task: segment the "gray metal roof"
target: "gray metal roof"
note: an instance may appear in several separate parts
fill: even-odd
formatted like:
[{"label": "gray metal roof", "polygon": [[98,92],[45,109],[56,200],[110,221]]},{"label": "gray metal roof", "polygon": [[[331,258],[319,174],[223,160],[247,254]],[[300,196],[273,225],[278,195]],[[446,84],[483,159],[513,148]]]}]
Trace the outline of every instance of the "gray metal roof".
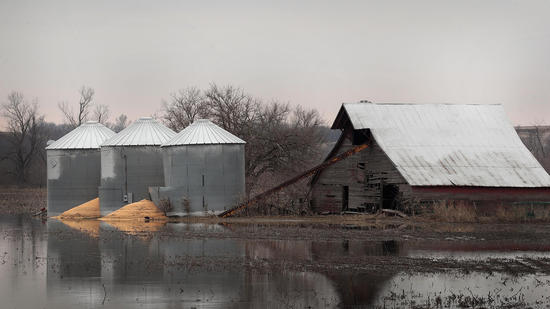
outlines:
[{"label": "gray metal roof", "polygon": [[47,150],[62,149],[99,149],[101,144],[106,140],[116,134],[112,130],[101,124],[96,121],[88,121],[73,130],[54,142],[49,144],[46,148]]},{"label": "gray metal roof", "polygon": [[410,185],[417,186],[473,186],[496,187],[550,187],[550,176],[522,143],[513,127],[508,120],[502,105],[409,104],[344,103],[334,123],[332,128],[344,128],[348,118],[354,129],[370,129],[374,138]]},{"label": "gray metal roof", "polygon": [[246,142],[206,119],[199,119],[194,122],[162,145],[162,147],[171,146],[201,144],[243,144]]},{"label": "gray metal roof", "polygon": [[135,146],[158,145],[162,144],[174,136],[176,133],[162,124],[157,120],[150,117],[142,117],[130,125],[126,128],[104,142],[101,146]]}]

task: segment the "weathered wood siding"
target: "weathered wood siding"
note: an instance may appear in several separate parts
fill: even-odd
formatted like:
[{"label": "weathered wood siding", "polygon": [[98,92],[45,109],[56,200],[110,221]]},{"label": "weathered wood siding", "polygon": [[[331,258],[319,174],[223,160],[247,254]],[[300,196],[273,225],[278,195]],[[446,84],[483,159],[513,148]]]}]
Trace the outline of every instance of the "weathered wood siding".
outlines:
[{"label": "weathered wood siding", "polygon": [[[366,210],[370,211],[379,208],[382,203],[383,190],[384,184],[395,184],[399,189],[398,199],[405,199],[410,197],[411,191],[410,187],[403,178],[386,155],[374,140],[370,138],[369,147],[361,152],[323,170],[312,185],[311,205],[314,212],[339,212],[343,210],[343,199],[344,185],[349,187],[348,210]],[[347,133],[346,137],[340,144],[334,153],[338,154],[353,148],[351,133]]]}]

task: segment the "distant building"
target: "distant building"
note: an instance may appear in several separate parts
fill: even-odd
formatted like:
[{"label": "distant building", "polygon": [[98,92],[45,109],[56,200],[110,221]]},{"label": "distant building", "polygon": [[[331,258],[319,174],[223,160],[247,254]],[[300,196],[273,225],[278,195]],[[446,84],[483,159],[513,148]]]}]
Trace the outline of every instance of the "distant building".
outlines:
[{"label": "distant building", "polygon": [[369,147],[359,153],[318,172],[313,178],[311,184],[311,206],[315,212],[339,212],[344,210],[371,211],[381,208],[399,208],[405,205],[443,201],[460,201],[475,205],[490,204],[496,202],[506,202],[550,200],[550,177],[541,165],[523,144],[508,120],[501,105],[404,104],[360,103],[343,103],[331,129],[340,129],[343,133],[326,160],[357,145],[366,143]]}]

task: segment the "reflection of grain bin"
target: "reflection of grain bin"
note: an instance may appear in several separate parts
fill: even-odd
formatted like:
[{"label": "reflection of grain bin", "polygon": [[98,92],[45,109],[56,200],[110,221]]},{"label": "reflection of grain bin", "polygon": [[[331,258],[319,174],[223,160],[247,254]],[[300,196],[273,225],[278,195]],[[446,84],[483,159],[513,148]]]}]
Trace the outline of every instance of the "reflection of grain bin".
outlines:
[{"label": "reflection of grain bin", "polygon": [[197,214],[208,212],[220,212],[233,206],[245,195],[245,176],[244,141],[212,123],[208,120],[198,120],[162,145],[164,164],[165,187],[159,189],[161,197],[170,199],[172,210],[171,215],[180,215],[188,213]]},{"label": "reflection of grain bin", "polygon": [[99,190],[101,215],[106,215],[128,203],[148,198],[148,186],[163,186],[164,180],[162,162],[162,157],[159,146],[175,135],[173,131],[150,117],[145,117],[139,119],[123,130],[106,141],[101,146],[101,186]]},{"label": "reflection of grain bin", "polygon": [[100,183],[100,144],[115,134],[115,133],[100,123],[90,121],[78,127],[56,141],[46,147],[47,155],[48,199],[47,197],[48,213],[51,216],[55,216],[75,206],[88,201],[98,196],[98,187]]}]

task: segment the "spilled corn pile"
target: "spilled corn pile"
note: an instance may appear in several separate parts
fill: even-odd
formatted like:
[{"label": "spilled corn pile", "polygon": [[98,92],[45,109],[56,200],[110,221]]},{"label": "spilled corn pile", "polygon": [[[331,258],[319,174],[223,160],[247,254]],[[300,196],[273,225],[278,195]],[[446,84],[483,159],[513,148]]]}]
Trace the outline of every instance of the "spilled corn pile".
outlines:
[{"label": "spilled corn pile", "polygon": [[137,236],[150,236],[150,233],[159,231],[166,223],[166,221],[159,221],[141,222],[134,220],[109,220],[105,223],[127,234]]},{"label": "spilled corn pile", "polygon": [[157,206],[151,201],[145,199],[141,200],[141,201],[129,204],[119,209],[100,219],[101,220],[109,221],[110,220],[142,220],[146,218],[153,220],[166,220],[167,218],[163,212],[159,210]]},{"label": "spilled corn pile", "polygon": [[69,219],[71,220],[90,219],[100,218],[100,210],[99,197],[94,199],[75,207],[68,210],[53,218],[60,219]]}]

